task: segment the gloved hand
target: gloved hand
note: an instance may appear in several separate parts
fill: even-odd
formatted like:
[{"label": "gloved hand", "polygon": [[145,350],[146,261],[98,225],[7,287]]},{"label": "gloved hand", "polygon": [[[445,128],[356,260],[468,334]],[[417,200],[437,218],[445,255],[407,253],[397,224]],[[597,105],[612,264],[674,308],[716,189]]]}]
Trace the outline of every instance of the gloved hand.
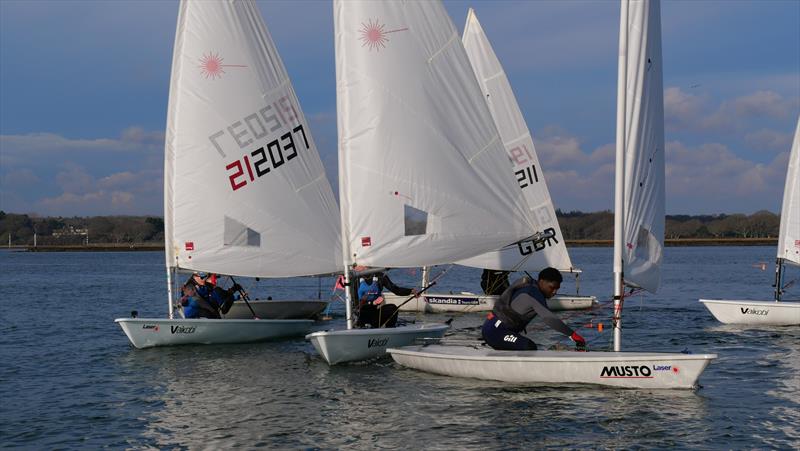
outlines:
[{"label": "gloved hand", "polygon": [[237,283],[233,283],[235,284],[231,287],[231,291],[234,292],[238,292],[244,290],[242,289],[244,288]]},{"label": "gloved hand", "polygon": [[574,333],[570,336],[570,339],[574,341],[576,345],[576,350],[581,351],[585,351],[586,349],[586,342],[584,338],[576,332],[572,332]]}]

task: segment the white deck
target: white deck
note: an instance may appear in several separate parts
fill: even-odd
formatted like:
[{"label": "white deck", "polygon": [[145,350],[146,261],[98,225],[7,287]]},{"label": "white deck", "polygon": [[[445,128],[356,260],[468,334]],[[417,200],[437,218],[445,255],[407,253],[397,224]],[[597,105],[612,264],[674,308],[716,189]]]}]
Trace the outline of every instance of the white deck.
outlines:
[{"label": "white deck", "polygon": [[718,321],[727,324],[762,325],[783,326],[800,325],[800,301],[779,301],[723,300],[717,300],[699,299]]},{"label": "white deck", "polygon": [[698,355],[675,353],[626,352],[519,351],[498,351],[478,344],[474,346],[432,345],[386,349],[394,360],[403,366],[442,375],[498,381],[526,385],[565,385],[588,384],[630,388],[695,388],[699,376],[712,359],[716,358],[716,354],[704,354]]},{"label": "white deck", "polygon": [[392,328],[333,330],[316,332],[307,335],[306,339],[310,340],[317,351],[330,365],[348,362],[361,361],[379,357],[385,355],[387,347],[394,347],[405,346],[415,343],[416,339],[442,337],[449,326],[444,324],[425,324],[421,325],[411,325]]},{"label": "white deck", "polygon": [[281,338],[302,336],[308,332],[314,321],[305,319],[289,320],[220,319],[176,319],[142,318],[119,318],[114,321],[119,324],[133,345],[137,348],[191,344],[222,344],[255,342]]}]

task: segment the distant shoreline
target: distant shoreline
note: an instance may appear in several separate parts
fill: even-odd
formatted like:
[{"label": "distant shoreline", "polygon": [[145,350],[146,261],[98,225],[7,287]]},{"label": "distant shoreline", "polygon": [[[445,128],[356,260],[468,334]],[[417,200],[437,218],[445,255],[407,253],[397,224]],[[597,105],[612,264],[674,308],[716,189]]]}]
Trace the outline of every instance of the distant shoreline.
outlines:
[{"label": "distant shoreline", "polygon": [[[36,252],[116,252],[147,251],[164,251],[164,243],[139,243],[111,244],[69,245],[12,246],[6,249],[19,251]],[[665,239],[665,245],[669,247],[721,246],[777,246],[777,238],[686,238],[684,239]],[[611,247],[613,244],[612,240],[569,240],[565,241],[568,247]]]}]

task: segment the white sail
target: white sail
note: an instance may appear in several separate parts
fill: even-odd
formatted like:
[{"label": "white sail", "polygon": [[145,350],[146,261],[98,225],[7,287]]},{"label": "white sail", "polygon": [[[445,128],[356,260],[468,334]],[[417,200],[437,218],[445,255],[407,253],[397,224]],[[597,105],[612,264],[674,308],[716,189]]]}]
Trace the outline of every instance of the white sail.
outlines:
[{"label": "white sail", "polygon": [[167,266],[244,276],[281,277],[328,273],[342,270],[338,208],[307,123],[285,69],[256,5],[250,1],[185,1],[180,3],[171,79],[165,151],[165,213]]},{"label": "white sail", "polygon": [[526,213],[517,199],[522,195],[510,172],[503,146],[454,26],[440,2],[402,2],[334,1],[336,55],[340,193],[344,247],[347,261],[369,266],[411,267],[452,262],[511,244],[531,234]]},{"label": "white sail", "polygon": [[457,262],[469,266],[499,270],[522,271],[538,271],[549,266],[566,272],[573,269],[556,216],[554,208],[529,130],[515,97],[508,79],[474,11],[470,7],[462,39],[469,60],[482,90],[507,154],[503,156],[512,162],[511,170],[523,195],[524,206],[532,234],[539,232],[552,233],[553,237],[541,243],[523,243]]},{"label": "white sail", "polygon": [[784,190],[784,195],[782,205],[777,257],[800,266],[800,117],[798,122],[794,136],[788,167]]},{"label": "white sail", "polygon": [[659,0],[627,0],[628,10],[627,49],[624,122],[624,139],[625,151],[624,160],[623,257],[625,282],[655,292],[660,284],[660,268],[663,252],[665,212],[664,120],[661,44],[660,7]]}]

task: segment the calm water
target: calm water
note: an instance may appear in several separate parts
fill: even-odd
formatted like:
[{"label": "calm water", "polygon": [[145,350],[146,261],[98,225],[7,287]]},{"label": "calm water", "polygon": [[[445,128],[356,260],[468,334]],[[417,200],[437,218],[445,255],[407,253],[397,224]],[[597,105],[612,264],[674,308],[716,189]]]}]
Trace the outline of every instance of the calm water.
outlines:
[{"label": "calm water", "polygon": [[[329,367],[303,339],[247,345],[197,346],[135,350],[113,320],[137,309],[142,316],[163,316],[166,307],[162,253],[0,253],[0,300],[0,446],[36,449],[87,448],[220,448],[477,449],[562,447],[599,448],[688,448],[721,449],[800,448],[800,328],[743,329],[719,324],[697,301],[698,297],[771,298],[773,247],[667,248],[660,293],[629,298],[625,305],[623,349],[708,352],[720,354],[699,380],[703,387],[696,391],[667,391],[503,386],[481,381],[436,376],[398,367],[389,360],[368,364]],[[611,248],[580,248],[570,251],[576,265],[584,269],[579,291],[607,300],[611,291]],[[251,292],[278,297],[296,294],[330,297],[331,278],[250,282]],[[590,312],[562,314],[575,328],[590,321],[606,323],[605,333],[579,328],[595,349],[608,347],[610,307],[602,307]],[[440,281],[438,289],[478,291],[479,270],[453,266]],[[481,317],[475,314],[455,317],[454,337],[476,337]],[[556,335],[535,326],[531,336],[542,345],[564,342]],[[419,277],[404,269],[390,272],[394,281],[411,284]],[[342,303],[337,303],[334,320],[319,327],[343,326]],[[443,321],[450,316],[427,314],[426,320]],[[800,298],[796,283],[786,298]],[[767,261],[766,272],[753,266]],[[787,280],[800,276],[790,269]],[[575,290],[571,282],[561,292]]]}]

